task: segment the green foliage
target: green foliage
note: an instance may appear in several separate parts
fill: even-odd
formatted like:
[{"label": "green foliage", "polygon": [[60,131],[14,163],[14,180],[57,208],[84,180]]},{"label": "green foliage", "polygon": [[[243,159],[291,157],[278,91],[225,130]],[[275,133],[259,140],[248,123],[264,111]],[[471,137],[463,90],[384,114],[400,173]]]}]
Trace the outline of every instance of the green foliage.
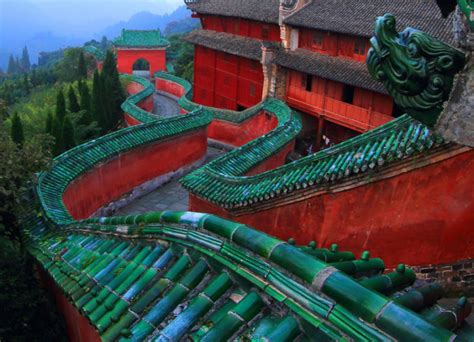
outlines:
[{"label": "green foliage", "polygon": [[95,62],[91,56],[84,56],[82,48],[69,48],[64,51],[64,56],[61,60],[57,62],[54,69],[56,74],[59,81],[66,82],[72,82],[76,81],[80,79],[84,79],[84,70],[80,70],[79,65],[81,56],[85,57],[84,58],[84,63],[86,71],[85,74],[87,75],[87,69],[93,69],[95,65]]},{"label": "green foliage", "polygon": [[133,66],[133,70],[148,70],[150,69],[149,62],[144,59],[140,59],[136,61]]},{"label": "green foliage", "polygon": [[57,95],[56,106],[56,110],[55,112],[56,116],[59,120],[59,122],[62,122],[63,121],[66,114],[66,106],[65,102],[64,95],[62,88],[61,88],[58,93]]},{"label": "green foliage", "polygon": [[121,105],[125,99],[125,95],[120,80],[114,54],[109,49],[104,62],[102,74],[100,75],[102,86],[102,93],[103,105],[105,116],[106,130],[113,130],[122,119],[122,114]]},{"label": "green foliage", "polygon": [[82,115],[83,121],[81,121],[81,124],[87,125],[91,124],[93,120],[91,110],[91,99],[89,91],[89,88],[87,84],[80,81],[78,82],[78,87],[80,95],[80,107],[81,111],[84,111],[84,115]]},{"label": "green foliage", "polygon": [[68,92],[68,96],[69,106],[68,105],[69,112],[74,113],[76,113],[80,111],[80,108],[75,91],[72,85],[70,85],[69,88]]},{"label": "green foliage", "polygon": [[15,112],[12,119],[11,131],[11,135],[12,139],[17,145],[21,147],[23,145],[24,141],[24,135],[22,122],[18,114],[18,113]]},{"label": "green foliage", "polygon": [[24,216],[26,212],[31,212],[30,206],[24,206],[28,201],[23,200],[24,196],[35,173],[47,168],[51,161],[51,154],[49,149],[52,144],[51,138],[46,135],[39,135],[26,142],[21,149],[10,139],[2,119],[0,119],[0,175],[0,237],[0,304],[2,313],[0,321],[0,340],[5,341],[63,341],[66,335],[63,322],[57,313],[53,302],[49,300],[43,288],[38,282],[31,258],[27,255],[23,246],[23,241],[17,218]]},{"label": "green foliage", "polygon": [[51,112],[52,111],[49,111],[47,117],[45,131],[46,134],[52,134],[53,116]]},{"label": "green foliage", "polygon": [[21,67],[24,72],[26,72],[30,71],[30,67],[31,67],[29,55],[27,47],[25,46],[23,49],[22,53],[21,62]]},{"label": "green foliage", "polygon": [[55,140],[53,149],[53,153],[54,155],[58,155],[63,151],[62,132],[62,123],[59,119],[57,115],[53,118],[52,125],[51,134],[54,138]]},{"label": "green foliage", "polygon": [[87,79],[87,68],[85,60],[84,51],[83,53],[82,49],[79,55],[78,70],[78,75],[79,79]]},{"label": "green foliage", "polygon": [[96,70],[93,77],[92,106],[92,112],[95,116],[94,118],[98,123],[102,133],[105,133],[107,130],[107,122],[103,99],[104,99],[102,81],[99,72]]},{"label": "green foliage", "polygon": [[186,42],[182,39],[182,35],[175,35],[168,38],[170,42],[170,46],[167,50],[167,60],[171,62],[174,66],[176,75],[189,81],[189,82],[193,82],[194,64],[194,49],[193,45]]},{"label": "green foliage", "polygon": [[76,141],[74,129],[72,122],[69,116],[65,116],[62,126],[62,147],[64,151],[66,151],[76,146]]}]

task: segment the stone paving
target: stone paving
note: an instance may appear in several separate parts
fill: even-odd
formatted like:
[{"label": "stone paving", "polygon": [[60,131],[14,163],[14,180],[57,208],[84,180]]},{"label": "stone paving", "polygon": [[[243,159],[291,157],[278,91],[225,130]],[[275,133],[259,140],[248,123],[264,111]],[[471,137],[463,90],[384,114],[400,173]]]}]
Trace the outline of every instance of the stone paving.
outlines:
[{"label": "stone paving", "polygon": [[[178,211],[184,211],[188,209],[188,192],[179,184],[178,179],[175,179],[165,184],[156,190],[140,198],[128,205],[118,210],[114,215],[125,215],[145,213],[151,211],[161,211],[165,210]],[[212,147],[208,147],[205,163],[207,163],[216,158],[226,153],[226,152]]]},{"label": "stone paving", "polygon": [[165,117],[170,117],[180,115],[180,108],[175,99],[172,98],[167,96],[156,93],[154,95],[154,108],[153,113],[156,114],[161,115]]}]

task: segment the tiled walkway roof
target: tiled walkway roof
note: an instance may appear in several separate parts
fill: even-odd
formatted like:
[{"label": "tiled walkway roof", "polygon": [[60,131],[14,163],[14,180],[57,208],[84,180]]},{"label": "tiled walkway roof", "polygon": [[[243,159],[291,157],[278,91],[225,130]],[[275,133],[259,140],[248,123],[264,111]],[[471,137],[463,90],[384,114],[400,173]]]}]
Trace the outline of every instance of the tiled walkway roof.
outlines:
[{"label": "tiled walkway roof", "polygon": [[199,0],[197,1],[188,1],[188,8],[197,13],[224,16],[236,17],[278,24],[279,14],[279,0]]},{"label": "tiled walkway roof", "polygon": [[168,40],[162,36],[160,30],[130,30],[122,29],[121,36],[116,38],[113,42],[114,46],[116,47],[143,48],[166,47],[170,44]]},{"label": "tiled walkway roof", "polygon": [[384,265],[381,259],[372,259],[366,251],[358,261],[351,252],[339,252],[336,246],[326,249],[293,246],[244,225],[209,215],[185,212],[156,212],[143,215],[95,219],[74,223],[60,231],[50,231],[38,217],[28,223],[32,253],[69,299],[97,329],[104,340],[142,340],[167,341],[185,338],[207,341],[225,340],[232,338],[291,341],[297,338],[333,340],[348,339],[378,341],[398,340],[445,341],[455,338],[455,334],[449,330],[461,323],[469,305],[463,298],[452,311],[440,308],[430,309],[442,295],[442,289],[435,284],[414,289],[409,287],[415,282],[415,273],[401,264],[396,271],[382,275]]},{"label": "tiled walkway roof", "polygon": [[399,32],[408,26],[416,28],[448,43],[453,43],[452,18],[443,19],[440,11],[435,1],[419,0],[366,0],[362,1],[356,0],[315,0],[284,20],[286,24],[354,35],[369,37],[373,36],[374,18],[390,13],[396,16]]}]

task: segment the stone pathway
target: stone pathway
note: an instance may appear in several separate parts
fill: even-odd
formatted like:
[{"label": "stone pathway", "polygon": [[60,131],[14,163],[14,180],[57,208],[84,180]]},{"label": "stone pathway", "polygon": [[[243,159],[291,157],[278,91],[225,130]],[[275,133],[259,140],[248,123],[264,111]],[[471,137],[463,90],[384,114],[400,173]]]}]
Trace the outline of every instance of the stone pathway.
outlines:
[{"label": "stone pathway", "polygon": [[[178,179],[175,179],[165,184],[156,190],[138,199],[132,203],[118,210],[114,215],[128,215],[145,213],[151,211],[162,211],[166,210],[175,211],[186,211],[188,208],[188,192],[179,184]],[[226,153],[226,152],[212,147],[208,147],[205,163],[207,163]]]},{"label": "stone pathway", "polygon": [[161,115],[165,117],[170,117],[180,115],[180,108],[175,99],[172,98],[167,96],[156,93],[154,95],[154,108],[153,113],[159,115]]}]

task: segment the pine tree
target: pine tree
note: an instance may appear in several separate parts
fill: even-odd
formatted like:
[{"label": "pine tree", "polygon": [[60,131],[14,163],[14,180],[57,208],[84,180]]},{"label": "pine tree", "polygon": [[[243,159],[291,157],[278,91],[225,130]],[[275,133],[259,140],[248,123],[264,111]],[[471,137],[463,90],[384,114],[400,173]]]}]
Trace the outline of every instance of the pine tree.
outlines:
[{"label": "pine tree", "polygon": [[69,111],[72,113],[76,113],[80,111],[80,109],[76,94],[71,84],[69,87],[68,93],[69,109]]},{"label": "pine tree", "polygon": [[91,110],[95,118],[98,123],[102,133],[107,132],[107,122],[104,110],[103,100],[102,83],[101,78],[97,70],[95,70],[93,78],[93,86],[92,95]]},{"label": "pine tree", "polygon": [[56,106],[56,117],[58,118],[60,125],[62,122],[66,114],[66,107],[63,90],[61,88],[57,95]]},{"label": "pine tree", "polygon": [[30,86],[28,76],[25,72],[23,81],[24,87],[24,89],[27,95],[31,94],[30,93]]},{"label": "pine tree", "polygon": [[103,67],[103,74],[106,97],[107,102],[106,107],[109,111],[109,127],[114,128],[118,122],[122,119],[122,114],[121,105],[125,99],[124,92],[120,80],[118,72],[115,58],[113,53],[109,50],[106,55]]},{"label": "pine tree", "polygon": [[82,50],[79,56],[78,71],[78,75],[79,79],[87,79],[87,68],[83,51]]},{"label": "pine tree", "polygon": [[21,63],[18,57],[16,57],[15,60],[15,74],[19,74],[23,72],[23,70],[21,64]]},{"label": "pine tree", "polygon": [[12,118],[11,127],[11,135],[12,139],[17,145],[22,146],[24,141],[24,137],[22,121],[17,112],[15,112]]},{"label": "pine tree", "polygon": [[53,153],[55,156],[60,154],[61,153],[63,149],[62,134],[62,125],[57,116],[55,116],[52,123],[51,134],[55,139],[55,145],[53,149]]},{"label": "pine tree", "polygon": [[71,120],[69,116],[65,116],[62,127],[62,147],[64,151],[66,151],[76,146],[75,135],[74,128]]},{"label": "pine tree", "polygon": [[21,64],[21,68],[22,68],[24,72],[26,72],[30,71],[31,66],[30,61],[28,50],[26,46],[25,46],[22,52]]},{"label": "pine tree", "polygon": [[46,123],[45,133],[48,134],[52,134],[53,116],[51,112],[52,111],[48,111],[48,113]]},{"label": "pine tree", "polygon": [[15,61],[13,57],[13,55],[10,55],[8,64],[7,73],[10,75],[12,75],[16,73],[16,70]]},{"label": "pine tree", "polygon": [[89,91],[89,88],[86,83],[80,82],[78,88],[79,86],[80,96],[80,108],[84,113],[81,120],[80,121],[81,124],[87,125],[91,124],[93,120],[91,110],[91,99]]}]

